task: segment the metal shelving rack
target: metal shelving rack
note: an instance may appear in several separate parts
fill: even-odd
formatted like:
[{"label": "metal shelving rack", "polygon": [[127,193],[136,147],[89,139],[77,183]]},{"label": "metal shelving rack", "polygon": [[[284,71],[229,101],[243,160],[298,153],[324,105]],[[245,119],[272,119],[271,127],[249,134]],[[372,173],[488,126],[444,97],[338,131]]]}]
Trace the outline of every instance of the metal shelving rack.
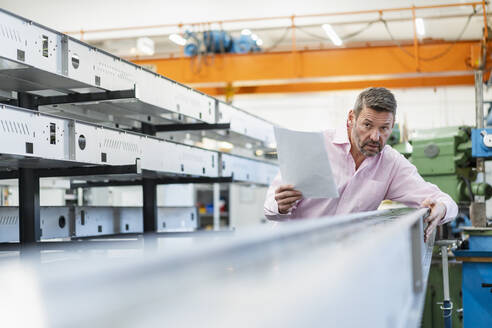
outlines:
[{"label": "metal shelving rack", "polygon": [[[142,232],[157,232],[160,224],[156,199],[157,184],[182,183],[205,183],[244,182],[253,184],[268,185],[277,171],[277,165],[269,161],[213,151],[155,137],[157,132],[206,131],[215,138],[243,146],[247,143],[258,149],[269,149],[274,141],[273,124],[181,84],[51,29],[4,10],[0,9],[0,103],[0,157],[0,179],[19,179],[18,238],[21,244],[37,243],[42,239],[41,227],[50,226],[43,217],[49,210],[41,208],[39,202],[39,179],[43,177],[66,177],[84,179],[84,184],[72,182],[72,187],[83,187],[130,185],[141,185],[143,189]],[[70,220],[71,234],[83,218],[79,209],[61,209]],[[140,232],[140,229],[125,229],[120,227],[112,232]],[[183,209],[184,213],[189,216],[189,209]],[[54,215],[59,221],[62,215]]]}]

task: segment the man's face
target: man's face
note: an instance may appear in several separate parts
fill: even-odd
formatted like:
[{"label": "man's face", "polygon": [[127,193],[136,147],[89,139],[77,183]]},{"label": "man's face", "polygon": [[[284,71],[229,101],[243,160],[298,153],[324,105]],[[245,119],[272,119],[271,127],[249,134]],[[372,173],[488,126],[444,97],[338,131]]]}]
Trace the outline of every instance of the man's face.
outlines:
[{"label": "man's face", "polygon": [[365,107],[360,113],[357,119],[355,119],[355,113],[350,111],[349,116],[349,120],[351,120],[351,137],[353,143],[362,154],[367,157],[374,156],[378,154],[382,150],[385,145],[387,140],[391,134],[394,123],[394,118],[392,112],[381,112]]}]

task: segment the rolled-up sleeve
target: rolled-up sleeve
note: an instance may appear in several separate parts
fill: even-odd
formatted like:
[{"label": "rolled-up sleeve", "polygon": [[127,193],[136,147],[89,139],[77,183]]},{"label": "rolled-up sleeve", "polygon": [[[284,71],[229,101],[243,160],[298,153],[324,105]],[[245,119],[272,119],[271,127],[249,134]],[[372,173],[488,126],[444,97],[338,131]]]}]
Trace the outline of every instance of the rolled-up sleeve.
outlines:
[{"label": "rolled-up sleeve", "polygon": [[416,167],[401,155],[399,155],[396,160],[395,169],[387,194],[386,198],[391,200],[400,202],[411,207],[419,207],[422,202],[427,198],[445,203],[446,209],[446,214],[439,224],[443,224],[453,220],[458,213],[458,209],[457,205],[451,197],[442,191],[435,185],[424,180],[417,171]]},{"label": "rolled-up sleeve", "polygon": [[267,219],[277,221],[284,221],[293,218],[293,213],[296,209],[299,201],[291,208],[287,214],[280,214],[278,210],[278,205],[275,199],[275,191],[282,183],[281,176],[279,172],[272,182],[267,191],[266,198],[264,204],[264,214]]}]

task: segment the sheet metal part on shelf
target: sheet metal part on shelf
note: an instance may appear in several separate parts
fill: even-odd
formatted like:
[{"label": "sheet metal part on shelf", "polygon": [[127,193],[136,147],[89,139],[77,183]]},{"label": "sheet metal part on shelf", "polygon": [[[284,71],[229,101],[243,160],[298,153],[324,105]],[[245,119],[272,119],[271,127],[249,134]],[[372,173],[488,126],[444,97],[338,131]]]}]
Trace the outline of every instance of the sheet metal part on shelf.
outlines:
[{"label": "sheet metal part on shelf", "polygon": [[[19,91],[33,91],[39,95],[58,95],[76,91],[95,92],[136,89],[138,97],[127,102],[122,102],[115,106],[104,104],[96,109],[104,112],[117,113],[121,111],[122,116],[134,114],[154,115],[158,117],[162,114],[177,113],[209,123],[215,122],[214,99],[180,84],[70,37],[3,10],[0,13],[2,24],[7,33],[2,33],[0,41],[5,45],[0,52],[3,58],[2,67],[6,68],[1,72],[6,78],[2,79],[1,89]],[[82,104],[83,108],[90,109],[94,104]]]},{"label": "sheet metal part on shelf", "polygon": [[[141,207],[126,207],[62,206],[41,207],[40,217],[42,234],[41,240],[48,241],[52,239],[66,239],[82,237],[107,236],[121,234],[135,234],[142,233],[143,212]],[[199,219],[196,207],[158,207],[157,222],[157,232],[189,232],[196,231],[199,227]],[[19,241],[19,207],[9,206],[0,208],[0,243],[11,243]]]},{"label": "sheet metal part on shelf", "polygon": [[[273,125],[267,121],[228,105],[202,93],[127,61],[91,46],[80,41],[4,10],[0,9],[1,30],[0,35],[0,88],[2,97],[9,97],[9,92],[25,92],[42,97],[61,96],[71,94],[103,93],[107,91],[133,91],[133,96],[103,101],[90,101],[40,106],[40,110],[91,122],[103,124],[111,122],[135,128],[140,126],[142,122],[152,124],[200,122],[209,123],[231,123],[231,128],[226,140],[231,138],[236,142],[260,142],[262,148],[269,148],[273,141]],[[221,138],[221,134],[215,134],[216,138]]]},{"label": "sheet metal part on shelf", "polygon": [[[41,262],[11,262],[0,270],[1,298],[9,298],[3,303],[3,322],[32,323],[42,327],[108,327],[202,326],[209,327],[323,327],[340,324],[345,327],[418,327],[420,323],[429,268],[432,254],[433,236],[426,245],[423,241],[423,217],[428,209],[410,210],[399,210],[372,212],[287,223],[274,228],[265,226],[220,237],[216,235],[155,239],[156,249],[144,248],[148,244],[153,244],[154,236],[144,237],[143,243],[133,244],[137,251],[119,251],[99,253],[76,252],[74,257],[53,252],[41,253]],[[11,295],[23,295],[17,298]]]},{"label": "sheet metal part on shelf", "polygon": [[[110,234],[195,230],[199,223],[189,219],[191,213],[182,214],[178,209],[163,216],[161,208],[156,209],[155,188],[156,184],[242,182],[250,184],[268,185],[278,171],[276,164],[253,156],[255,149],[267,149],[273,145],[273,125],[267,121],[221,102],[214,98],[63,34],[4,10],[0,9],[0,102],[0,139],[0,179],[24,179],[20,192],[20,210],[16,217],[25,225],[18,224],[21,234],[12,234],[13,215],[0,222],[11,226],[2,238],[5,242],[20,239],[22,243],[54,238],[78,237],[82,235],[95,236]],[[70,177],[73,186],[142,185],[144,209],[79,207],[68,209],[39,209],[39,195],[26,187],[26,181],[32,178],[35,186],[39,177]],[[215,139],[226,140],[243,149],[240,156],[192,146],[184,139],[179,142],[156,137],[157,131],[174,131],[201,130],[227,129],[225,133],[210,132]],[[98,218],[99,224],[79,224],[85,215]],[[119,216],[133,212],[133,220],[121,226]],[[67,223],[60,232],[56,221],[62,216],[69,218]],[[49,216],[57,211],[65,212],[54,220]],[[205,132],[198,131],[197,136],[205,136]],[[40,236],[39,224],[44,231]],[[171,215],[176,222],[169,222]]]},{"label": "sheet metal part on shelf", "polygon": [[[138,169],[165,174],[198,176],[205,177],[235,176],[235,180],[268,185],[278,169],[275,164],[217,152],[118,129],[107,128],[98,125],[31,111],[7,105],[0,105],[0,137],[3,141],[0,145],[0,153],[3,157],[0,166],[8,168],[26,166],[35,168],[86,165],[139,165]],[[219,167],[226,167],[225,173],[220,173]]]}]

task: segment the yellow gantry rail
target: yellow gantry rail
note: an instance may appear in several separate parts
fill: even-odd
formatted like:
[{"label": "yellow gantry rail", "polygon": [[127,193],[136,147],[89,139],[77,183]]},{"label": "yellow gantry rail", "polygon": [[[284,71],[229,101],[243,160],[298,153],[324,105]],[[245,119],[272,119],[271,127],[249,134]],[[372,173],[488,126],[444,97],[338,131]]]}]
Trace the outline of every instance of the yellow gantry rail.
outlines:
[{"label": "yellow gantry rail", "polygon": [[[348,89],[358,89],[370,86],[403,87],[429,87],[447,85],[474,85],[473,68],[479,60],[480,48],[480,41],[471,42],[423,44],[419,47],[420,59],[420,71],[416,72],[414,59],[398,46],[300,51],[275,53],[227,54],[215,56],[212,65],[202,65],[200,71],[196,69],[196,58],[147,59],[135,60],[138,65],[151,66],[158,72],[170,78],[192,86],[211,95],[221,95],[229,92],[232,84],[234,93],[269,93],[302,92]],[[413,46],[403,46],[404,50],[411,51]],[[441,58],[433,59],[441,54]]]}]

